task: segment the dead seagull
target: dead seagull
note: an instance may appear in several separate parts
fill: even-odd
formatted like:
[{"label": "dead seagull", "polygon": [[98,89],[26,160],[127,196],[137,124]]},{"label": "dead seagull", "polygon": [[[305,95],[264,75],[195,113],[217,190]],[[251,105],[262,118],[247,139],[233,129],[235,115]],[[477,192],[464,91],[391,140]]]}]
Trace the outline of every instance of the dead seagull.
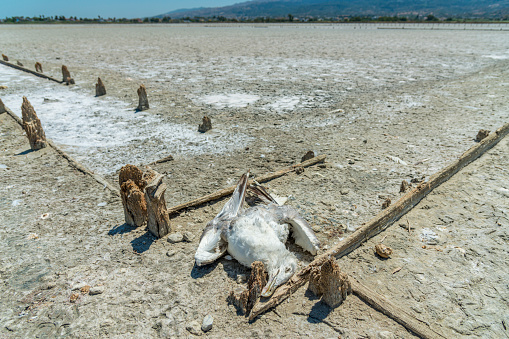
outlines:
[{"label": "dead seagull", "polygon": [[262,188],[250,187],[252,191],[269,204],[252,207],[245,210],[242,209],[248,185],[249,172],[241,176],[233,195],[216,217],[208,223],[203,232],[195,257],[196,264],[200,266],[212,263],[227,252],[242,264],[249,267],[254,261],[260,261],[264,264],[269,276],[267,284],[262,291],[262,296],[266,297],[272,295],[277,287],[289,280],[297,268],[297,259],[285,246],[291,228],[295,243],[315,256],[320,245],[318,240],[306,221],[302,218],[294,208],[287,206],[279,206],[271,196]]}]

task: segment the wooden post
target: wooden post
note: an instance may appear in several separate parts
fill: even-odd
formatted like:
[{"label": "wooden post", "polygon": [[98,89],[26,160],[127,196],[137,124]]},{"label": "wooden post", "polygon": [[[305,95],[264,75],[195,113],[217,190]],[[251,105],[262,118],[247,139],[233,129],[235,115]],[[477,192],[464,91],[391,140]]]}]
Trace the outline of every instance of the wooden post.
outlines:
[{"label": "wooden post", "polygon": [[68,85],[71,84],[75,84],[75,82],[73,78],[72,80],[70,73],[68,69],[65,65],[62,65],[62,69],[63,81],[64,82]]},{"label": "wooden post", "polygon": [[97,98],[99,96],[106,95],[106,90],[104,85],[101,79],[102,78],[98,78],[98,81],[96,85],[95,86],[96,90],[96,94]]},{"label": "wooden post", "polygon": [[149,105],[147,95],[145,85],[144,87],[143,83],[137,91],[139,98],[139,104],[137,108],[137,111],[141,111],[149,109]]},{"label": "wooden post", "polygon": [[119,177],[120,193],[124,209],[125,221],[129,225],[137,227],[142,226],[147,220],[147,207],[144,190],[145,188],[145,181],[142,179],[143,173],[140,169],[133,165],[128,164],[122,167],[119,173]]},{"label": "wooden post", "polygon": [[164,194],[167,187],[162,181],[164,176],[154,171],[149,172],[146,180],[147,184],[145,188],[145,197],[147,204],[147,211],[148,215],[147,224],[149,231],[157,237],[160,238],[168,234],[171,230],[170,223],[165,201]]},{"label": "wooden post", "polygon": [[46,137],[40,121],[33,107],[27,99],[27,98],[23,96],[23,101],[21,109],[22,110],[23,126],[29,140],[30,144],[32,150],[37,150],[43,148],[47,146]]},{"label": "wooden post", "polygon": [[210,118],[206,116],[204,116],[203,119],[202,124],[199,125],[198,130],[200,133],[204,133],[213,128],[212,127],[212,126]]}]

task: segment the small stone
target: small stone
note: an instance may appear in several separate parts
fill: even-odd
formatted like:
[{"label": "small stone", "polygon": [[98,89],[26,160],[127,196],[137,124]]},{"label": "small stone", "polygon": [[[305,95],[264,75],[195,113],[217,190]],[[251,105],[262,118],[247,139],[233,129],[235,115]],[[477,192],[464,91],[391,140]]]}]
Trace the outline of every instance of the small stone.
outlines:
[{"label": "small stone", "polygon": [[166,255],[169,257],[173,257],[177,252],[173,250],[169,250],[171,251],[167,251]]},{"label": "small stone", "polygon": [[213,317],[209,314],[205,316],[203,320],[202,325],[201,327],[202,331],[206,332],[212,329],[213,321]]},{"label": "small stone", "polygon": [[393,252],[393,250],[389,247],[383,244],[379,244],[375,246],[375,250],[378,255],[383,258],[388,258]]},{"label": "small stone", "polygon": [[191,321],[190,323],[186,325],[186,330],[195,335],[201,335],[201,328],[200,324],[196,321]]},{"label": "small stone", "polygon": [[85,286],[80,289],[80,291],[82,294],[86,294],[89,293],[91,287],[88,285]]},{"label": "small stone", "polygon": [[321,228],[319,226],[315,225],[316,226],[312,226],[312,230],[316,233],[317,233],[321,232]]},{"label": "small stone", "polygon": [[24,65],[19,61],[17,61],[17,65],[23,67]]},{"label": "small stone", "polygon": [[343,195],[348,195],[350,191],[348,190],[350,189],[344,188],[340,190],[340,193]]},{"label": "small stone", "polygon": [[79,299],[80,295],[79,293],[75,293],[71,294],[70,298],[70,302],[73,303],[77,303],[75,302]]},{"label": "small stone", "polygon": [[301,162],[303,162],[311,159],[315,157],[315,152],[310,150],[311,151],[309,151],[301,158]]},{"label": "small stone", "polygon": [[0,85],[0,89],[8,89],[8,86],[4,85]]},{"label": "small stone", "polygon": [[353,159],[349,159],[348,162],[348,164],[352,165],[356,163],[355,162]]},{"label": "small stone", "polygon": [[297,166],[295,169],[296,174],[300,175],[301,174],[305,171],[304,167],[300,166]]},{"label": "small stone", "polygon": [[168,236],[167,241],[171,243],[178,243],[183,241],[184,239],[183,235],[181,233],[175,232],[177,233],[173,233]]},{"label": "small stone", "polygon": [[91,287],[89,291],[89,294],[92,295],[102,294],[103,293],[105,289],[104,286],[94,286],[96,287]]},{"label": "small stone", "polygon": [[74,285],[73,286],[71,290],[73,291],[78,290],[80,290],[86,286],[88,285],[84,282],[79,282],[81,283],[78,283]]},{"label": "small stone", "polygon": [[4,61],[9,61],[9,60],[8,56],[4,55],[3,53],[2,56],[2,57]]},{"label": "small stone", "polygon": [[202,122],[203,123],[199,125],[198,130],[199,132],[204,133],[212,129],[211,119],[209,117],[205,116],[204,115]]},{"label": "small stone", "polygon": [[191,232],[187,231],[186,230],[183,234],[183,240],[187,242],[192,242],[194,240],[195,236]]},{"label": "small stone", "polygon": [[35,68],[36,72],[43,73],[43,71],[41,63],[37,62],[35,64]]},{"label": "small stone", "polygon": [[246,282],[247,280],[247,276],[244,274],[238,274],[236,280],[237,283],[241,284]]}]

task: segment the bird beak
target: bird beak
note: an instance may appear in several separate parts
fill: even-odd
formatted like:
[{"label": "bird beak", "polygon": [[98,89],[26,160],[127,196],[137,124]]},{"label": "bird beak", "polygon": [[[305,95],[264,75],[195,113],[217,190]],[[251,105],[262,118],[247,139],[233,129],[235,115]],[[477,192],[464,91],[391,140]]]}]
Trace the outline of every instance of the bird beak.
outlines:
[{"label": "bird beak", "polygon": [[279,273],[279,269],[273,276],[269,278],[269,280],[265,286],[262,290],[261,296],[264,297],[269,297],[274,293],[276,288],[275,283],[275,278]]}]

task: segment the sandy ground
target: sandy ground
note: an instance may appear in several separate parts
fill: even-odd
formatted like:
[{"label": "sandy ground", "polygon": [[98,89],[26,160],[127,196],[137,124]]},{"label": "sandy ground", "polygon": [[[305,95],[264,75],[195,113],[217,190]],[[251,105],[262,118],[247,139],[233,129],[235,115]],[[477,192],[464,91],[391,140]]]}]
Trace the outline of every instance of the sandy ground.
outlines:
[{"label": "sandy ground", "polygon": [[[60,78],[60,64],[66,64],[78,84],[68,88],[2,66],[0,98],[18,115],[22,94],[32,102],[50,138],[79,161],[116,183],[118,168],[126,163],[147,164],[172,153],[176,161],[153,166],[166,176],[168,206],[180,203],[235,183],[248,168],[257,176],[293,164],[309,149],[328,155],[327,164],[269,182],[270,191],[286,198],[313,224],[326,250],[377,213],[384,198],[398,199],[400,181],[427,178],[473,145],[478,129],[495,129],[508,121],[509,37],[505,32],[471,31],[445,31],[359,30],[346,26],[222,26],[118,26],[0,26],[1,52],[30,67],[39,60],[47,74]],[[172,220],[175,230],[193,232],[194,242],[171,244],[164,239],[156,241],[144,230],[124,226],[121,201],[89,177],[75,171],[50,148],[32,153],[20,127],[4,113],[0,117],[0,172],[2,185],[0,196],[2,305],[0,334],[17,337],[69,335],[73,337],[192,336],[187,327],[210,313],[215,319],[211,337],[299,337],[412,337],[406,330],[352,296],[340,307],[331,311],[303,289],[287,302],[250,325],[225,302],[230,289],[236,287],[236,275],[250,272],[236,262],[224,259],[209,267],[196,269],[192,259],[201,231],[225,201],[187,212]],[[438,189],[408,215],[411,234],[397,224],[340,261],[342,268],[449,337],[505,337],[508,323],[507,246],[508,206],[507,140]],[[136,114],[136,89],[142,82],[148,87],[151,110]],[[384,262],[373,255],[372,246],[382,237],[396,253]],[[79,282],[105,290],[97,295],[81,295],[75,304],[68,300]],[[214,129],[204,135],[195,131],[204,114],[211,117]],[[93,98],[97,75],[106,83],[108,97]],[[303,266],[313,259],[291,244]]]}]

